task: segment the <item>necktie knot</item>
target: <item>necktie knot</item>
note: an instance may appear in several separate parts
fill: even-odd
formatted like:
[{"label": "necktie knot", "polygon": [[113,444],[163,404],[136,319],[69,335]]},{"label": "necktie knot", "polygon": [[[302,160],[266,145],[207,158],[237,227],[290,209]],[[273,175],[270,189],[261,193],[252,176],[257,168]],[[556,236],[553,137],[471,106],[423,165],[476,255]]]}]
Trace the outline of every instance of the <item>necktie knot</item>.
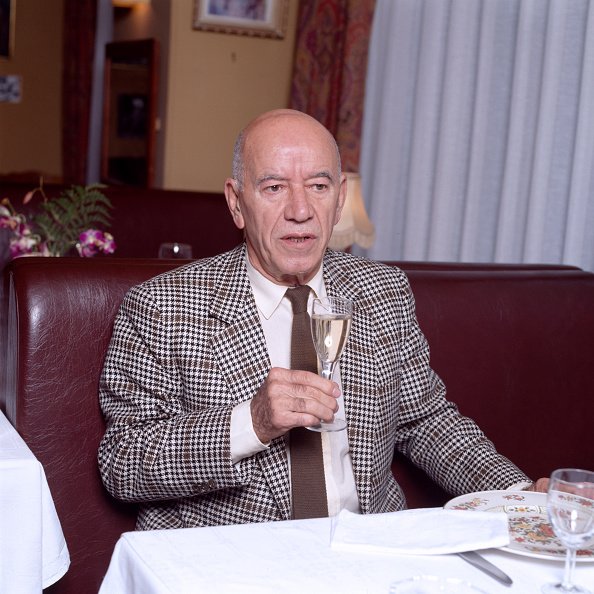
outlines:
[{"label": "necktie knot", "polygon": [[307,311],[307,304],[309,296],[310,291],[310,287],[307,285],[303,285],[295,288],[288,289],[286,292],[287,297],[291,303],[294,315],[302,313]]}]

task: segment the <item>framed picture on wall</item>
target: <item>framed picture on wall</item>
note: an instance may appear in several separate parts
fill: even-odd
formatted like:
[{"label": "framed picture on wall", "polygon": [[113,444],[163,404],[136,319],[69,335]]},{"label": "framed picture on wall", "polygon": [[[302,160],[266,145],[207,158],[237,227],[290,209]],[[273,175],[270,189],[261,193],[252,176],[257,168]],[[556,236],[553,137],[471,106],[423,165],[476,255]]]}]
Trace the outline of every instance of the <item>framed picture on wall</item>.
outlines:
[{"label": "framed picture on wall", "polygon": [[286,23],[289,0],[194,0],[195,4],[193,28],[198,30],[281,39],[285,36]]},{"label": "framed picture on wall", "polygon": [[14,39],[15,0],[0,0],[0,58],[9,58],[12,54]]}]

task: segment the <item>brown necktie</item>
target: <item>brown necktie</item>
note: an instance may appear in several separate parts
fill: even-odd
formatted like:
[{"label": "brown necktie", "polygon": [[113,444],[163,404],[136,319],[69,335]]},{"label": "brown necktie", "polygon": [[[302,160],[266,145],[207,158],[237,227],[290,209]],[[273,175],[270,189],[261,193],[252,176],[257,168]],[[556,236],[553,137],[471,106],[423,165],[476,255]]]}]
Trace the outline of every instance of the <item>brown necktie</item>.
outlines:
[{"label": "brown necktie", "polygon": [[[290,431],[291,479],[292,485],[293,519],[324,517],[328,517],[327,498],[323,462],[321,434],[298,426]],[[307,302],[310,290],[307,285],[287,290],[286,295],[293,307],[293,317],[291,341],[291,368],[317,372],[317,357],[311,336],[310,319],[307,310]]]}]

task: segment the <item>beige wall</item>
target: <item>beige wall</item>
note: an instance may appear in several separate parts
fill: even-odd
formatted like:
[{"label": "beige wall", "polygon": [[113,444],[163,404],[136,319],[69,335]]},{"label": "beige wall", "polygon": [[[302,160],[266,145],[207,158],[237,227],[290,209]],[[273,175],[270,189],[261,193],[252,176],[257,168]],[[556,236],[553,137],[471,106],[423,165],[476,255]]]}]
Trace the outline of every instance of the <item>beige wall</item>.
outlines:
[{"label": "beige wall", "polygon": [[16,104],[0,102],[0,174],[35,171],[60,178],[62,174],[61,144],[62,118],[62,60],[63,0],[17,0],[16,5],[14,52],[10,60],[0,59],[0,75],[18,75],[22,77],[22,101]]},{"label": "beige wall", "polygon": [[[150,6],[121,13],[114,26],[114,40],[156,37],[161,44],[160,127],[157,143],[156,185],[172,189],[188,189],[202,191],[222,191],[224,180],[230,174],[232,148],[237,132],[253,117],[264,110],[288,106],[298,4],[298,0],[288,0],[287,32],[284,39],[255,38],[232,34],[200,31],[192,28],[195,0],[152,0]],[[23,78],[23,103],[14,105],[0,102],[0,174],[18,171],[36,170],[61,177],[61,117],[62,31],[63,0],[17,0],[16,53],[10,61],[0,61],[0,74],[20,74]]]},{"label": "beige wall", "polygon": [[193,30],[192,25],[194,0],[175,0],[171,5],[171,19],[167,108],[164,124],[165,143],[164,186],[171,189],[189,189],[205,191],[221,191],[226,177],[230,174],[232,149],[236,135],[251,118],[264,110],[288,106],[298,1],[290,0],[287,33],[284,39],[255,38],[231,34]]}]

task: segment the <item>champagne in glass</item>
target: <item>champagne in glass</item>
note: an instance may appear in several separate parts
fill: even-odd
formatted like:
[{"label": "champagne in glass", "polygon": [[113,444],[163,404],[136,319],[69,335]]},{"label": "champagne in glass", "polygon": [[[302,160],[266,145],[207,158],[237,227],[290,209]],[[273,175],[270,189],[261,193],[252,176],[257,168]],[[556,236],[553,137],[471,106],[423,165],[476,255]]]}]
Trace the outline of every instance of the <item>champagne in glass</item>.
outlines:
[{"label": "champagne in glass", "polygon": [[576,559],[576,553],[579,548],[586,545],[594,535],[594,472],[570,468],[554,470],[550,478],[547,499],[547,512],[554,531],[556,535],[567,549],[564,576],[561,582],[556,584],[548,584],[542,587],[544,594],[565,593],[591,594],[591,590],[584,588],[573,583],[573,575]]},{"label": "champagne in glass", "polygon": [[[320,299],[314,299],[312,307],[311,324],[313,342],[321,365],[321,375],[327,379],[332,379],[336,365],[343,351],[349,335],[352,317],[352,302],[346,299],[335,297],[329,297]],[[323,422],[308,429],[317,431],[338,431],[346,428],[346,420],[336,417],[332,423]]]}]

